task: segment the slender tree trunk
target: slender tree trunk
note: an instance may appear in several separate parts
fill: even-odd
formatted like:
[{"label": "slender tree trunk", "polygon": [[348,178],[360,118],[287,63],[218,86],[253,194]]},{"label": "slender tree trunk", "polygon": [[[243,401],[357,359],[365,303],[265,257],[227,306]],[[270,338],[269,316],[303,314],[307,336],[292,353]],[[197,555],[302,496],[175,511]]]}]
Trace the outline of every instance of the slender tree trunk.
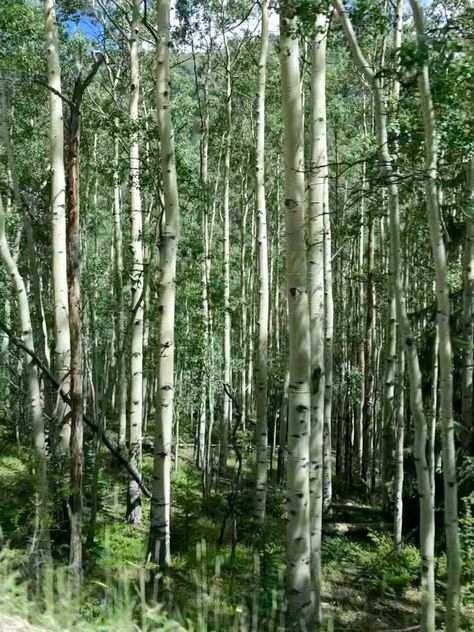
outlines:
[{"label": "slender tree trunk", "polygon": [[282,399],[280,409],[279,443],[278,455],[277,478],[278,484],[283,484],[285,476],[285,459],[287,440],[288,405],[289,375],[289,370],[286,370],[282,393]]},{"label": "slender tree trunk", "polygon": [[297,21],[293,16],[291,2],[283,1],[280,7],[280,56],[282,83],[285,160],[286,259],[287,288],[288,294],[289,363],[290,376],[289,385],[287,492],[288,517],[287,522],[287,548],[286,552],[287,592],[290,626],[299,630],[301,621],[308,623],[312,615],[310,560],[309,468],[310,412],[310,339],[307,282],[306,243],[304,225],[304,165],[302,112],[300,88],[299,55],[299,45],[294,33]]},{"label": "slender tree trunk", "polygon": [[375,331],[374,324],[374,288],[373,284],[374,252],[374,229],[373,214],[369,211],[367,224],[366,279],[366,287],[365,291],[366,303],[366,317],[364,354],[365,378],[363,410],[363,440],[362,463],[362,478],[366,481],[368,489],[370,482],[370,466],[372,459],[372,446],[374,430],[373,407],[374,409],[374,378],[375,368],[373,362],[374,335]]},{"label": "slender tree trunk", "polygon": [[174,332],[176,281],[176,260],[179,225],[179,206],[174,143],[174,134],[170,106],[169,86],[170,46],[170,0],[164,0],[157,7],[157,115],[161,146],[161,164],[163,183],[164,213],[164,224],[161,235],[160,250],[160,300],[159,309],[160,315],[157,401],[150,529],[148,549],[149,559],[163,567],[170,564],[170,480],[174,393]]},{"label": "slender tree trunk", "polygon": [[[40,382],[37,368],[31,357],[25,354],[24,360],[26,367],[28,394],[28,407],[32,430],[33,445],[35,452],[34,469],[36,492],[35,496],[37,530],[32,539],[35,554],[39,563],[46,562],[50,552],[49,527],[48,490],[45,430],[40,392]],[[34,350],[34,341],[27,292],[23,279],[20,274],[14,258],[11,254],[6,235],[3,202],[0,195],[0,256],[4,263],[6,271],[12,281],[17,296],[19,317],[21,329],[21,339],[28,348]]]},{"label": "slender tree trunk", "polygon": [[365,395],[365,364],[364,341],[366,333],[365,330],[365,288],[363,271],[364,267],[365,219],[365,192],[364,194],[365,182],[366,166],[363,162],[362,175],[362,188],[360,206],[360,221],[358,247],[358,271],[359,281],[358,285],[359,289],[358,296],[358,316],[360,327],[358,345],[358,362],[360,370],[360,390],[354,432],[354,466],[355,472],[360,476],[362,472],[363,418]]},{"label": "slender tree trunk", "polygon": [[[252,311],[248,309],[247,300],[246,240],[247,234],[247,222],[249,207],[247,196],[247,177],[244,173],[244,169],[241,169],[241,182],[240,199],[242,208],[241,215],[241,232],[240,255],[240,291],[241,295],[240,300],[240,325],[239,338],[241,358],[242,365],[240,371],[240,393],[241,421],[242,427],[244,430],[246,426],[248,383],[248,368],[247,364],[248,356],[249,340],[248,316]],[[252,265],[250,265],[250,270],[252,270]]]},{"label": "slender tree trunk", "polygon": [[328,466],[323,453],[325,414],[325,271],[325,220],[328,180],[326,120],[326,92],[325,81],[326,63],[327,17],[325,13],[319,13],[316,18],[314,39],[312,49],[312,70],[311,83],[312,113],[311,124],[312,128],[311,171],[309,187],[308,229],[308,283],[311,353],[311,431],[310,456],[311,574],[314,593],[315,618],[318,626],[321,625],[321,582],[322,578],[321,555],[321,545],[324,465]]},{"label": "slender tree trunk", "polygon": [[[143,303],[143,275],[142,204],[140,186],[140,165],[138,133],[135,128],[137,124],[139,115],[140,73],[139,62],[139,34],[141,18],[140,11],[140,0],[133,0],[130,46],[130,59],[131,87],[129,113],[132,132],[130,150],[130,210],[132,263],[131,278],[132,293],[131,310],[133,317],[133,325],[130,346],[130,401],[129,424],[129,456],[130,464],[136,472],[141,473],[141,453],[143,414],[143,318],[144,314]],[[141,499],[141,492],[135,480],[129,479],[126,516],[128,521],[134,524],[140,523],[142,518]]]},{"label": "slender tree trunk", "polygon": [[262,1],[261,44],[259,66],[258,109],[256,158],[256,182],[257,194],[259,285],[257,373],[256,384],[257,409],[256,424],[256,495],[255,516],[258,524],[264,524],[266,506],[268,461],[267,454],[267,397],[268,375],[268,337],[269,303],[268,256],[267,221],[266,214],[264,161],[265,155],[264,135],[265,131],[265,100],[266,66],[268,47],[268,5],[267,0]]},{"label": "slender tree trunk", "polygon": [[435,126],[435,116],[431,94],[428,64],[428,49],[425,36],[423,15],[418,0],[410,0],[413,14],[419,50],[422,60],[418,77],[418,81],[425,136],[425,169],[424,178],[426,205],[435,271],[437,306],[437,318],[439,337],[440,420],[442,444],[446,541],[447,547],[447,587],[446,626],[447,632],[458,631],[459,623],[460,595],[460,577],[461,569],[458,521],[458,510],[456,468],[455,435],[453,411],[453,368],[450,326],[450,303],[447,273],[447,256],[440,221],[437,178],[437,138]]},{"label": "slender tree trunk", "polygon": [[68,507],[71,533],[70,538],[69,561],[76,589],[79,588],[82,572],[82,477],[83,455],[83,412],[82,389],[82,359],[80,293],[79,188],[80,107],[80,99],[71,108],[71,113],[69,129],[68,182],[69,203],[68,208],[68,233],[67,237],[69,272],[69,321],[71,352],[70,387],[71,410],[70,463],[70,497]]},{"label": "slender tree trunk", "polygon": [[404,471],[404,442],[405,420],[405,357],[403,353],[403,341],[400,335],[398,337],[398,354],[399,360],[398,365],[397,386],[395,392],[395,398],[396,398],[394,410],[395,420],[395,458],[394,487],[394,548],[400,551],[402,544],[403,514],[403,493]]},{"label": "slender tree trunk", "polygon": [[379,77],[373,73],[359,46],[349,18],[340,0],[333,0],[333,4],[342,22],[353,57],[361,72],[373,88],[377,137],[381,159],[388,183],[387,188],[389,212],[390,244],[396,303],[397,317],[404,343],[404,348],[410,380],[410,405],[415,424],[414,453],[420,509],[420,545],[422,558],[421,573],[422,607],[421,626],[422,632],[435,632],[434,550],[434,509],[430,486],[430,474],[426,456],[427,440],[427,424],[423,406],[421,382],[421,374],[416,344],[407,315],[402,277],[400,251],[400,225],[398,188],[388,144],[387,123],[383,93]]},{"label": "slender tree trunk", "polygon": [[474,361],[474,157],[471,158],[468,164],[466,232],[464,251],[464,280],[463,303],[463,333],[465,348],[463,356],[462,377],[462,413],[464,428],[464,446],[468,453],[473,453],[468,449],[474,446],[474,388],[473,383]]},{"label": "slender tree trunk", "polygon": [[[63,105],[61,97],[61,75],[55,7],[55,0],[43,0],[47,54],[49,97],[49,141],[51,168],[51,203],[52,225],[52,271],[54,302],[54,316],[55,372],[66,394],[69,390],[70,348],[70,338],[68,314],[68,296],[65,207],[66,186],[64,164],[64,132]],[[71,430],[70,421],[62,423],[68,408],[59,397],[56,404],[57,416],[56,431],[59,435],[59,451],[64,454],[69,450],[70,434]]]},{"label": "slender tree trunk", "polygon": [[436,455],[435,449],[438,409],[438,397],[439,357],[439,331],[436,323],[432,354],[433,362],[431,393],[431,411],[428,435],[428,448],[427,452],[430,469],[431,480],[430,485],[433,498],[433,505],[435,502],[435,477]]},{"label": "slender tree trunk", "polygon": [[223,233],[223,266],[224,288],[224,338],[223,342],[224,364],[224,382],[227,386],[224,396],[224,407],[220,431],[219,471],[221,476],[225,475],[227,467],[228,435],[232,418],[232,401],[227,392],[232,389],[231,340],[230,288],[230,226],[229,203],[230,171],[231,141],[232,93],[230,53],[225,32],[223,32],[226,64],[225,68],[226,84],[226,123],[224,169],[223,218],[224,222]]},{"label": "slender tree trunk", "polygon": [[31,277],[35,308],[35,316],[37,335],[40,347],[40,355],[49,368],[50,362],[50,355],[45,314],[43,305],[41,287],[41,281],[37,263],[36,251],[32,226],[22,200],[19,185],[13,148],[11,144],[7,116],[7,107],[4,84],[0,79],[0,120],[2,141],[7,155],[8,166],[10,175],[15,203],[21,215],[24,232],[27,240],[29,272]]},{"label": "slender tree trunk", "polygon": [[332,410],[333,388],[333,341],[334,323],[332,259],[332,248],[331,225],[329,206],[329,189],[327,185],[324,189],[324,282],[325,304],[325,335],[324,352],[325,374],[324,417],[323,442],[324,448],[323,485],[323,512],[330,511],[332,500]]},{"label": "slender tree trunk", "polygon": [[[400,458],[402,470],[401,476],[403,479],[403,430],[401,444],[398,438],[395,401],[395,379],[397,368],[397,361],[400,362],[403,349],[399,349],[397,343],[396,303],[394,289],[392,261],[389,253],[387,263],[389,279],[388,290],[388,318],[386,332],[386,363],[384,397],[384,410],[382,448],[382,465],[383,499],[384,505],[388,508],[392,495],[395,502],[394,515],[394,544],[396,548],[401,540],[402,518],[402,513],[397,506],[397,502],[402,503],[402,490],[395,489],[397,484],[397,470]],[[397,60],[397,72],[400,64],[399,58],[402,39],[403,17],[403,0],[397,0],[395,11],[393,27],[393,47]],[[392,83],[391,94],[392,107],[397,108],[400,94],[400,82],[396,76]]]},{"label": "slender tree trunk", "polygon": [[115,299],[116,303],[115,316],[116,342],[116,356],[115,361],[117,378],[116,389],[116,409],[118,420],[118,443],[121,450],[126,451],[127,401],[126,352],[124,334],[124,311],[123,288],[123,254],[121,198],[119,164],[119,152],[118,117],[115,121],[114,152],[114,172],[113,176],[114,184],[114,200],[113,211],[114,265]]},{"label": "slender tree trunk", "polygon": [[393,467],[394,461],[393,457],[394,443],[394,423],[395,411],[394,407],[395,389],[395,382],[397,355],[397,335],[395,298],[393,290],[393,271],[389,270],[388,299],[388,315],[385,333],[386,354],[385,365],[385,374],[384,397],[382,447],[382,478],[383,486],[382,490],[384,507],[388,508],[391,497],[391,489],[393,481],[394,472]]}]

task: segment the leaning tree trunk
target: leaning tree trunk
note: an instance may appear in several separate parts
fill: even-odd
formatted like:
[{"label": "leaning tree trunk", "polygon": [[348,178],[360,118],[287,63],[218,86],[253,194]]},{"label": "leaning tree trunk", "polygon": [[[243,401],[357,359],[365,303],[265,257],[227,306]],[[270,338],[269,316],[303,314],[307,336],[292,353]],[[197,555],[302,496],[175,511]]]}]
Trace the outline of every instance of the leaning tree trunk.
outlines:
[{"label": "leaning tree trunk", "polygon": [[[68,315],[68,294],[65,203],[66,187],[64,161],[64,134],[63,105],[61,95],[61,75],[55,7],[55,0],[44,0],[44,15],[47,52],[49,99],[49,139],[51,170],[52,255],[52,271],[54,302],[54,320],[55,372],[59,379],[65,392],[69,392],[70,346],[70,337]],[[58,398],[56,405],[57,415],[56,428],[59,432],[59,451],[64,454],[69,450],[70,434],[70,421],[63,422],[67,409],[62,399]]]},{"label": "leaning tree trunk", "polygon": [[148,555],[151,560],[163,567],[170,564],[170,485],[171,451],[174,396],[174,350],[175,290],[176,260],[179,225],[179,206],[173,128],[170,107],[169,84],[170,16],[170,0],[162,0],[158,6],[157,15],[157,116],[161,147],[161,166],[163,182],[164,220],[160,238],[160,302],[159,306],[160,320],[158,341],[159,347],[159,355],[157,371],[158,378],[152,496]]},{"label": "leaning tree trunk", "polygon": [[280,6],[280,56],[282,83],[285,167],[286,253],[286,268],[288,299],[289,359],[290,373],[288,415],[287,502],[288,511],[286,563],[287,581],[286,585],[290,622],[294,628],[300,629],[300,622],[309,622],[312,613],[310,561],[309,483],[310,395],[310,347],[306,252],[306,239],[304,221],[304,164],[302,112],[300,88],[299,53],[298,40],[295,36],[296,19],[293,15],[291,2],[285,1]]},{"label": "leaning tree trunk", "polygon": [[255,516],[258,524],[264,524],[266,506],[268,461],[267,452],[267,393],[268,371],[268,333],[269,309],[268,251],[264,166],[265,100],[266,65],[268,46],[268,0],[263,0],[262,11],[261,46],[259,64],[258,109],[256,159],[256,176],[258,227],[259,296],[258,315],[258,342],[256,391],[257,405],[256,428],[256,495]]},{"label": "leaning tree trunk", "polygon": [[460,590],[460,576],[461,570],[458,522],[458,510],[456,468],[455,433],[453,411],[453,366],[450,327],[450,302],[447,272],[447,255],[441,228],[437,179],[437,136],[435,126],[435,117],[431,93],[428,63],[428,48],[425,37],[423,16],[418,0],[410,0],[413,14],[421,62],[418,78],[421,106],[425,136],[425,167],[424,178],[426,205],[435,271],[437,306],[437,319],[439,336],[440,419],[442,443],[446,543],[447,547],[447,587],[446,626],[447,632],[455,632],[459,626]]},{"label": "leaning tree trunk", "polygon": [[388,144],[387,120],[385,108],[385,101],[380,79],[371,69],[360,48],[349,18],[344,8],[341,0],[333,0],[333,4],[341,20],[354,60],[368,83],[373,87],[376,129],[381,160],[387,181],[389,216],[390,252],[396,304],[397,318],[404,343],[404,348],[410,381],[410,407],[415,422],[414,453],[420,509],[420,545],[422,557],[421,571],[422,601],[421,627],[423,632],[434,632],[435,628],[434,542],[434,507],[431,491],[429,466],[426,458],[427,438],[427,424],[423,404],[420,366],[416,343],[406,311],[405,296],[402,278],[400,236],[400,220],[398,188],[395,172]]},{"label": "leaning tree trunk", "polygon": [[[39,563],[46,561],[50,550],[48,510],[48,488],[46,450],[45,430],[40,392],[40,382],[37,368],[31,357],[25,353],[25,359],[28,393],[28,406],[32,430],[33,446],[35,451],[34,472],[36,487],[36,518],[37,530],[33,537],[34,551]],[[34,350],[34,341],[28,299],[25,285],[14,258],[12,257],[6,237],[5,224],[5,217],[2,200],[0,195],[0,256],[4,263],[8,276],[12,280],[17,297],[18,303],[19,318],[21,327],[21,340],[29,349]]]},{"label": "leaning tree trunk", "polygon": [[27,242],[28,256],[29,272],[31,279],[35,308],[35,323],[40,350],[40,355],[47,366],[50,366],[50,354],[48,342],[47,328],[41,289],[41,280],[38,265],[33,230],[29,215],[24,206],[20,190],[16,167],[16,163],[13,148],[10,139],[7,116],[7,103],[4,82],[0,79],[0,130],[2,140],[6,154],[13,192],[14,201],[21,215],[23,227]]},{"label": "leaning tree trunk", "polygon": [[[140,14],[140,0],[133,0],[133,8],[130,43],[130,58],[131,88],[129,112],[132,129],[130,152],[130,209],[132,265],[131,276],[132,297],[131,310],[133,322],[130,347],[130,401],[129,424],[129,459],[132,467],[136,472],[141,473],[141,465],[143,409],[143,322],[144,318],[143,299],[143,277],[144,273],[142,231],[143,226],[140,181],[139,137],[136,129],[139,113],[140,74],[138,48],[139,44]],[[140,490],[135,480],[129,479],[126,516],[129,522],[136,524],[141,522],[142,515]]]}]

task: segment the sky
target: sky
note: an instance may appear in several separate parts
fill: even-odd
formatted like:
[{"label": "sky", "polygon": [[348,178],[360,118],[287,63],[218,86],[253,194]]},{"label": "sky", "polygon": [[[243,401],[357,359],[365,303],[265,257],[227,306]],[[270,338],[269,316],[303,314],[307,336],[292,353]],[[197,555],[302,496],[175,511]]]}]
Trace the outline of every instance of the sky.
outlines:
[{"label": "sky", "polygon": [[[102,28],[97,21],[86,17],[71,19],[66,22],[66,27],[69,34],[73,34],[77,29],[86,37],[90,39],[96,39],[101,36]],[[273,9],[271,9],[269,19],[269,29],[271,34],[278,34],[279,30],[278,13]],[[429,5],[432,0],[421,0],[421,4],[425,6]],[[173,17],[174,14],[172,10],[171,17],[172,26],[175,22],[176,23]]]}]

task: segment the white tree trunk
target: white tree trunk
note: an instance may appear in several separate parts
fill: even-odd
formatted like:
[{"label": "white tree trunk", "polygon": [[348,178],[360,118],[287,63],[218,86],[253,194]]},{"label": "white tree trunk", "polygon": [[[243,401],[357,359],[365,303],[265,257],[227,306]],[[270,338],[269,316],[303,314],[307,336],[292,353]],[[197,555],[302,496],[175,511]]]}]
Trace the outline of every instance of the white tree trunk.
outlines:
[{"label": "white tree trunk", "polygon": [[381,159],[388,183],[387,188],[389,212],[390,246],[394,276],[394,283],[397,317],[404,343],[404,348],[410,380],[410,405],[415,424],[414,453],[420,509],[420,545],[422,558],[421,571],[422,606],[421,626],[423,632],[435,632],[434,540],[435,530],[433,501],[431,493],[430,473],[426,456],[427,440],[427,425],[423,405],[420,368],[416,342],[411,329],[406,309],[401,264],[400,225],[398,189],[388,144],[387,123],[383,93],[379,77],[373,73],[359,46],[349,18],[340,0],[333,0],[333,4],[342,22],[352,55],[361,72],[373,88],[377,137]]},{"label": "white tree trunk", "polygon": [[[28,407],[32,429],[33,445],[36,455],[34,466],[34,472],[36,483],[36,506],[38,530],[33,537],[36,552],[40,560],[49,554],[50,544],[49,540],[48,503],[48,490],[45,429],[41,402],[39,377],[37,368],[31,357],[25,353],[24,358],[26,370],[28,393]],[[6,236],[5,225],[5,217],[2,200],[0,195],[0,256],[4,263],[6,271],[12,282],[17,296],[19,317],[21,329],[21,339],[28,348],[34,351],[34,341],[28,300],[26,288],[15,261],[11,254]]]},{"label": "white tree trunk", "polygon": [[462,380],[462,413],[464,425],[464,445],[468,453],[470,446],[474,446],[474,391],[473,383],[474,361],[474,157],[471,157],[467,167],[467,195],[466,233],[464,251],[464,269],[463,326],[465,349],[463,357]]},{"label": "white tree trunk", "polygon": [[126,352],[124,334],[124,312],[123,289],[123,253],[121,196],[119,166],[119,152],[118,117],[115,121],[114,154],[114,191],[113,224],[114,228],[113,237],[114,269],[116,309],[115,314],[116,338],[116,388],[115,407],[118,419],[118,443],[121,450],[126,450],[126,432],[127,426],[126,411],[127,403]]},{"label": "white tree trunk", "polygon": [[419,50],[422,60],[418,77],[418,81],[425,136],[425,171],[424,175],[426,206],[435,271],[437,306],[437,319],[439,335],[440,422],[441,428],[443,465],[445,520],[445,526],[447,550],[447,587],[446,626],[447,632],[454,632],[458,630],[459,624],[460,593],[460,578],[461,568],[459,542],[455,439],[453,408],[453,368],[450,326],[450,303],[447,273],[447,256],[440,221],[440,217],[437,178],[437,138],[435,126],[435,117],[431,93],[428,64],[428,50],[425,38],[423,15],[418,0],[410,0],[413,14]]},{"label": "white tree trunk", "polygon": [[170,485],[171,451],[174,402],[174,355],[175,349],[174,334],[176,279],[176,260],[179,225],[179,206],[173,129],[170,106],[169,86],[170,44],[170,0],[162,0],[158,6],[157,15],[157,115],[161,146],[161,161],[165,217],[161,233],[160,252],[160,299],[159,310],[160,316],[158,365],[157,370],[158,379],[154,457],[150,530],[148,550],[150,559],[163,567],[170,564],[170,514],[171,492]]},{"label": "white tree trunk", "polygon": [[258,332],[257,372],[256,385],[257,410],[256,423],[256,497],[255,516],[258,524],[263,524],[265,519],[268,463],[267,452],[267,394],[268,372],[268,340],[269,306],[268,249],[266,210],[264,161],[265,107],[266,66],[268,46],[268,0],[263,0],[262,9],[261,46],[259,64],[258,111],[257,128],[256,165],[257,208],[258,220],[258,247],[259,281]]},{"label": "white tree trunk", "polygon": [[331,227],[329,207],[329,188],[327,185],[324,190],[324,281],[325,303],[325,343],[324,347],[325,363],[325,392],[324,399],[323,458],[324,462],[323,469],[323,512],[329,512],[332,502],[332,408],[333,386],[333,343],[334,321],[334,311],[332,282],[332,246]]},{"label": "white tree trunk", "polygon": [[286,259],[288,303],[289,353],[290,380],[289,385],[287,483],[287,547],[286,551],[287,593],[290,621],[294,628],[300,629],[299,621],[308,622],[312,614],[310,563],[310,531],[309,512],[310,504],[309,481],[310,403],[310,346],[305,227],[304,216],[304,173],[303,124],[300,87],[299,54],[298,40],[294,32],[296,23],[290,2],[282,2],[280,9],[280,56],[282,84],[285,162]]},{"label": "white tree trunk", "polygon": [[395,424],[395,451],[394,492],[394,549],[400,550],[402,543],[403,517],[403,493],[404,471],[404,424],[405,420],[404,416],[405,410],[404,404],[405,398],[405,357],[403,351],[403,341],[399,335],[397,344],[399,357],[398,368],[398,374],[396,394],[396,399],[394,408]]},{"label": "white tree trunk", "polygon": [[230,53],[225,32],[223,33],[226,64],[225,68],[226,86],[226,122],[224,168],[223,217],[223,266],[224,288],[224,337],[223,341],[224,383],[227,387],[224,393],[224,407],[220,431],[219,471],[221,475],[225,474],[227,466],[228,442],[228,435],[232,419],[232,401],[226,391],[232,389],[231,338],[230,289],[230,227],[229,204],[230,173],[232,105],[232,93]]},{"label": "white tree trunk", "polygon": [[310,451],[311,575],[314,592],[315,617],[317,624],[321,625],[321,584],[322,578],[321,555],[321,538],[322,526],[324,459],[323,448],[324,442],[323,433],[325,421],[325,263],[325,214],[327,210],[328,167],[326,119],[326,48],[328,23],[326,14],[320,12],[316,18],[315,26],[316,30],[312,47],[311,97],[312,101],[311,123],[312,131],[311,162],[311,172],[309,184],[309,205],[307,221],[308,249],[308,284],[311,350],[311,436]]},{"label": "white tree trunk", "polygon": [[[61,382],[63,390],[67,393],[69,389],[70,349],[70,337],[68,315],[68,298],[65,203],[66,188],[64,160],[64,134],[63,103],[61,97],[61,75],[55,7],[55,0],[44,0],[44,17],[47,46],[47,54],[49,97],[49,139],[51,170],[52,256],[52,271],[54,302],[54,331],[55,353],[54,363],[56,375]],[[70,432],[70,422],[62,423],[67,409],[63,401],[58,397],[57,406],[57,427],[59,431],[59,449],[62,454],[69,450]]]},{"label": "white tree trunk", "polygon": [[[130,351],[130,402],[129,425],[129,459],[131,465],[137,473],[141,473],[141,453],[143,413],[143,318],[144,314],[143,303],[143,282],[144,270],[143,266],[142,219],[142,207],[140,187],[140,165],[138,132],[133,128],[130,149],[130,210],[132,263],[131,278],[132,295],[131,310],[133,317]],[[131,87],[129,113],[131,126],[137,127],[139,113],[140,74],[139,63],[139,32],[141,19],[140,10],[140,0],[133,0],[131,33],[130,40],[130,59]],[[135,524],[140,523],[142,515],[141,502],[141,492],[135,480],[129,479],[127,502],[127,520]]]}]

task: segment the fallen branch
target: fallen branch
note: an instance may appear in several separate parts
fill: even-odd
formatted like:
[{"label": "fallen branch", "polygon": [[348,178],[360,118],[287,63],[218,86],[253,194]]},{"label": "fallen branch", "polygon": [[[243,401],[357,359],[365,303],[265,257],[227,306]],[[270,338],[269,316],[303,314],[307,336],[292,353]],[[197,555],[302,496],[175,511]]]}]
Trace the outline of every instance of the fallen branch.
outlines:
[{"label": "fallen branch", "polygon": [[[86,425],[100,438],[102,442],[109,451],[127,471],[131,477],[137,484],[147,498],[151,499],[151,493],[142,481],[140,476],[122,455],[117,447],[116,448],[102,429],[85,415],[83,415],[83,419]],[[33,362],[57,391],[64,402],[71,407],[71,400],[63,389],[60,383],[50,372],[34,351],[29,348],[18,338],[14,334],[1,320],[0,323],[0,330],[7,334],[11,342],[29,356]]]},{"label": "fallen branch", "polygon": [[402,546],[418,529],[418,527],[414,527],[410,532],[403,537],[397,549],[393,548],[385,555],[381,558],[376,560],[364,571],[357,575],[353,581],[356,582],[364,577],[369,576],[373,568],[378,565],[382,562],[384,562],[392,556],[398,554]]}]

